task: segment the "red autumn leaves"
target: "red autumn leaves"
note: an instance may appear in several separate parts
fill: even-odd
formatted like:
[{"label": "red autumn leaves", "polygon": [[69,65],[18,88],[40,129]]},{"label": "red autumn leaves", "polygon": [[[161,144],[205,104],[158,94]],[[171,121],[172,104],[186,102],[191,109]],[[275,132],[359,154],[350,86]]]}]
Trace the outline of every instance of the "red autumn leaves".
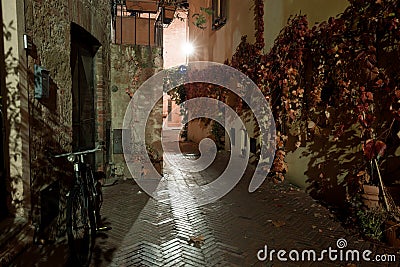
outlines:
[{"label": "red autumn leaves", "polygon": [[378,140],[378,141],[371,139],[369,139],[362,145],[363,151],[366,158],[369,161],[373,159],[382,157],[384,155],[386,148],[386,144],[383,142]]}]

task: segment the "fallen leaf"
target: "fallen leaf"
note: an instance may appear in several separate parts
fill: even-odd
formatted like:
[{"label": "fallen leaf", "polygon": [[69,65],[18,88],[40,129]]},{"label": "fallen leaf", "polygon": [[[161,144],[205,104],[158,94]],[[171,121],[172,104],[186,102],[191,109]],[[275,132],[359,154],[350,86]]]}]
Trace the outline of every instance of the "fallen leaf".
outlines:
[{"label": "fallen leaf", "polygon": [[193,244],[194,246],[199,248],[204,244],[205,238],[204,236],[200,235],[198,236],[190,236],[188,242],[190,243],[188,244]]},{"label": "fallen leaf", "polygon": [[274,221],[272,222],[275,227],[279,228],[287,224],[283,221]]},{"label": "fallen leaf", "polygon": [[316,229],[317,227],[318,226],[312,225],[312,229]]},{"label": "fallen leaf", "polygon": [[191,236],[190,239],[191,241],[196,242],[203,242],[205,239],[205,237],[200,235],[201,236]]}]

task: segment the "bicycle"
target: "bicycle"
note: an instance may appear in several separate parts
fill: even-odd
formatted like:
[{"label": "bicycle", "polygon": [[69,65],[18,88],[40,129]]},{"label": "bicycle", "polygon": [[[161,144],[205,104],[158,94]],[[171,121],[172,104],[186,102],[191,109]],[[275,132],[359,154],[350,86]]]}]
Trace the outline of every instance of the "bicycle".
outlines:
[{"label": "bicycle", "polygon": [[101,204],[98,197],[101,192],[101,185],[99,193],[99,187],[96,185],[94,176],[90,164],[85,163],[85,156],[92,153],[102,150],[102,146],[97,146],[96,148],[83,151],[67,153],[53,156],[55,158],[67,157],[67,160],[74,164],[74,181],[72,186],[67,195],[66,228],[67,228],[68,244],[70,251],[70,256],[75,266],[89,266],[95,241],[96,230],[99,223],[100,213],[99,213]]}]

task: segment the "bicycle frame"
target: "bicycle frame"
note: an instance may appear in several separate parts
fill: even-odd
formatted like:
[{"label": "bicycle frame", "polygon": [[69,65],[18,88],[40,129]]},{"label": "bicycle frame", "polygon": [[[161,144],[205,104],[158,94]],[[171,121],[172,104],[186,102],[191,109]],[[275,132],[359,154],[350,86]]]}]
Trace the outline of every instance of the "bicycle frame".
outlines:
[{"label": "bicycle frame", "polygon": [[95,236],[98,229],[98,221],[97,217],[100,213],[97,207],[97,196],[98,194],[93,173],[90,165],[85,162],[85,157],[87,154],[102,150],[102,146],[99,146],[93,149],[84,151],[67,153],[54,156],[56,158],[67,157],[68,161],[73,163],[74,173],[74,182],[68,193],[67,198],[66,219],[68,240],[71,258],[76,265],[83,266],[89,266],[94,244]]},{"label": "bicycle frame", "polygon": [[97,152],[102,150],[102,146],[97,146],[96,148],[88,150],[76,152],[66,153],[53,156],[56,158],[67,157],[69,161],[73,163],[74,169],[74,183],[71,189],[76,185],[81,186],[85,192],[88,197],[88,203],[84,203],[85,207],[84,208],[90,212],[92,210],[95,220],[96,228],[98,223],[96,220],[97,216],[96,215],[96,205],[97,205],[96,201],[97,191],[95,187],[95,182],[92,170],[89,164],[86,164],[85,160],[85,156],[88,154]]},{"label": "bicycle frame", "polygon": [[[95,219],[95,224],[97,227],[96,215],[96,211],[95,207],[97,204],[95,203],[96,199],[97,193],[95,186],[95,183],[92,170],[89,165],[85,163],[84,159],[84,155],[79,155],[74,163],[75,180],[75,184],[82,186],[85,193],[88,197],[84,207],[90,212],[92,211]],[[88,206],[91,205],[91,207]]]}]

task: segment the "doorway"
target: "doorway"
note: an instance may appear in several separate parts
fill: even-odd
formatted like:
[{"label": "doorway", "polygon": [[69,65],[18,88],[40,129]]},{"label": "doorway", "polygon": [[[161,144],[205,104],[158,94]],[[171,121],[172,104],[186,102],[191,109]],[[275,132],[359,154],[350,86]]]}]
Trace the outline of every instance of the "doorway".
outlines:
[{"label": "doorway", "polygon": [[[73,138],[73,143],[72,145],[73,151],[77,151],[91,149],[95,146],[95,107],[94,78],[94,58],[100,44],[93,36],[81,27],[75,24],[71,24],[71,57],[72,91],[72,116]],[[94,162],[94,155],[91,155],[89,161],[92,165]]]}]

